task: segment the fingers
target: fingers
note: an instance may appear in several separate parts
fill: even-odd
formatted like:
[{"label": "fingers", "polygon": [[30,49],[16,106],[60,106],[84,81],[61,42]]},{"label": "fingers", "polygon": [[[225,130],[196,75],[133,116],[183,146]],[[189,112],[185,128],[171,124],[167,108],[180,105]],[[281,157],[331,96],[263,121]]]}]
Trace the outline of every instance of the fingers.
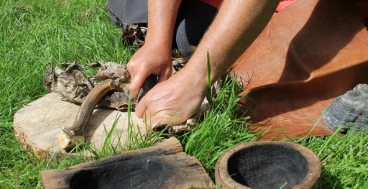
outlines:
[{"label": "fingers", "polygon": [[160,115],[156,113],[152,114],[151,110],[147,108],[149,107],[147,105],[148,101],[147,98],[143,97],[143,98],[139,103],[135,109],[136,116],[139,118],[143,118],[143,121],[148,125],[151,127],[153,127],[161,123],[167,123],[165,122],[169,123],[169,121],[164,122],[166,121],[165,120],[164,118],[168,115],[162,114],[164,115]]},{"label": "fingers", "polygon": [[161,110],[157,112],[154,111],[156,110],[150,110],[148,105],[149,103],[149,99],[145,97],[142,98],[142,99],[136,107],[135,110],[135,112],[138,118],[143,118],[145,123],[146,121],[147,125],[149,125],[153,127],[159,124],[168,124],[170,121],[170,113],[166,112],[165,110]]},{"label": "fingers", "polygon": [[157,83],[159,83],[168,79],[172,76],[172,67],[170,66],[169,68],[164,71],[161,72],[158,80]]},{"label": "fingers", "polygon": [[132,80],[130,86],[130,92],[132,96],[132,98],[137,99],[139,92],[140,89],[145,80],[150,74],[150,73],[146,71],[143,71],[139,72],[135,75],[132,78]]},{"label": "fingers", "polygon": [[180,114],[180,111],[179,113],[175,113],[174,111],[166,109],[162,109],[157,111],[153,110],[151,110],[147,104],[147,99],[143,98],[141,102],[138,105],[135,110],[135,112],[138,118],[143,118],[144,122],[148,125],[153,128],[154,127],[161,124],[167,124],[165,125],[171,124],[173,125],[178,124],[183,122],[183,120],[181,120],[181,121],[177,119]]},{"label": "fingers", "polygon": [[148,98],[143,97],[136,107],[135,108],[135,112],[138,118],[143,118],[143,116],[145,113],[147,109],[146,100]]},{"label": "fingers", "polygon": [[[151,124],[151,127],[156,127],[156,126],[164,124],[165,125],[175,125],[183,123],[186,120],[181,120],[179,119],[180,115],[180,112],[176,113],[168,110],[164,110],[157,112],[153,115],[147,116],[147,121],[151,121],[148,123]],[[147,115],[147,112],[146,113]]]},{"label": "fingers", "polygon": [[[139,92],[140,89],[145,80],[151,73],[146,69],[147,70],[140,70],[134,73],[138,73],[136,74],[131,74],[132,76],[132,80],[130,86],[130,92],[132,96],[132,98],[137,99]],[[161,72],[159,78],[157,82],[159,83],[168,79],[172,76],[172,69],[166,69],[165,71]],[[129,68],[128,69],[129,71]]]}]

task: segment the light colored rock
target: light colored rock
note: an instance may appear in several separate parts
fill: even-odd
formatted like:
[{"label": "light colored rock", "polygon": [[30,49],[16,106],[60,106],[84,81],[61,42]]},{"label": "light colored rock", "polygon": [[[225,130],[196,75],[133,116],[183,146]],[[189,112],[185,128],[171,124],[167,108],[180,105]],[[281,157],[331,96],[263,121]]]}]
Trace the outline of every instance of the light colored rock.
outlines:
[{"label": "light colored rock", "polygon": [[[27,105],[18,111],[14,116],[14,129],[16,138],[21,142],[24,148],[27,148],[32,150],[43,157],[47,157],[54,153],[67,153],[64,151],[59,149],[58,138],[61,128],[72,125],[80,106],[66,101],[63,101],[61,96],[55,93],[51,93]],[[98,149],[101,149],[104,143],[108,131],[110,131],[115,120],[119,119],[115,129],[112,144],[116,145],[119,141],[123,146],[127,139],[128,121],[128,113],[109,109],[96,109],[93,114],[88,126],[87,137],[87,141]],[[147,128],[142,119],[137,118],[134,112],[132,112],[130,118],[131,127],[133,132],[141,131],[142,135],[146,133]]]}]

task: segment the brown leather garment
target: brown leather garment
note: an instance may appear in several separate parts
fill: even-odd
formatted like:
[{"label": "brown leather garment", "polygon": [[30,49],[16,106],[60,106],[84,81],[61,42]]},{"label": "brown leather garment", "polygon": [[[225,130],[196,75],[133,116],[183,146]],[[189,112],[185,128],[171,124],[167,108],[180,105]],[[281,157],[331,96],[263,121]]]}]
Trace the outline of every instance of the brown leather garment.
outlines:
[{"label": "brown leather garment", "polygon": [[368,32],[352,1],[348,0],[303,0],[295,3],[273,17],[267,27],[246,52],[241,56],[233,67],[232,72],[242,79],[243,85],[247,90],[243,92],[251,91],[249,95],[254,101],[243,99],[239,102],[244,105],[241,110],[247,111],[247,115],[251,116],[252,124],[250,128],[258,131],[278,131],[264,135],[263,139],[280,138],[297,136],[302,137],[309,135],[320,136],[333,134],[332,130],[328,129],[320,118],[323,110],[333,99],[351,89],[359,83],[368,83]]},{"label": "brown leather garment", "polygon": [[366,0],[354,0],[354,3],[359,14],[362,18],[363,19],[366,26],[367,28],[368,26],[368,1]]}]

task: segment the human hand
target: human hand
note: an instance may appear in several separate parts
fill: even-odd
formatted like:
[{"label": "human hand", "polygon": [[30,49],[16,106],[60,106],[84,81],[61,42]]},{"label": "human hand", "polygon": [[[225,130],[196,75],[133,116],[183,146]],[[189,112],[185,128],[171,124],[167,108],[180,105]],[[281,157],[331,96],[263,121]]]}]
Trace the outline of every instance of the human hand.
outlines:
[{"label": "human hand", "polygon": [[130,86],[130,92],[133,98],[137,98],[140,89],[143,83],[147,77],[151,74],[159,76],[158,83],[166,80],[171,77],[172,73],[172,62],[171,51],[170,47],[160,45],[152,44],[145,44],[142,48],[137,51],[130,60],[127,65],[127,68],[132,78]]},{"label": "human hand", "polygon": [[139,118],[143,118],[147,124],[154,127],[160,124],[167,124],[176,125],[184,122],[196,112],[200,106],[206,94],[206,80],[194,76],[196,72],[182,72],[186,68],[184,68],[169,79],[158,84],[144,96],[135,109],[136,114]]}]

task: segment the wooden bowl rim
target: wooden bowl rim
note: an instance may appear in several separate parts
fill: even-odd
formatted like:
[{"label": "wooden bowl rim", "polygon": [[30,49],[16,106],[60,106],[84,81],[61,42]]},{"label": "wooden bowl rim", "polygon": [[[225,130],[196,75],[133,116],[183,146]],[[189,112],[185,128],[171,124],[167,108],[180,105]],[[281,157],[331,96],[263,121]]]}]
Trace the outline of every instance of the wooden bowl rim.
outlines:
[{"label": "wooden bowl rim", "polygon": [[228,161],[231,156],[235,153],[241,150],[248,148],[252,146],[272,144],[279,145],[286,145],[292,148],[300,153],[304,157],[305,157],[308,163],[308,172],[303,180],[297,185],[292,188],[294,189],[298,189],[311,188],[318,180],[320,178],[322,165],[318,156],[311,150],[301,145],[291,142],[267,141],[259,141],[255,142],[249,142],[240,144],[224,152],[219,158],[216,164],[215,173],[216,182],[221,185],[225,188],[240,188],[251,189],[243,185],[232,179],[228,172]]}]

